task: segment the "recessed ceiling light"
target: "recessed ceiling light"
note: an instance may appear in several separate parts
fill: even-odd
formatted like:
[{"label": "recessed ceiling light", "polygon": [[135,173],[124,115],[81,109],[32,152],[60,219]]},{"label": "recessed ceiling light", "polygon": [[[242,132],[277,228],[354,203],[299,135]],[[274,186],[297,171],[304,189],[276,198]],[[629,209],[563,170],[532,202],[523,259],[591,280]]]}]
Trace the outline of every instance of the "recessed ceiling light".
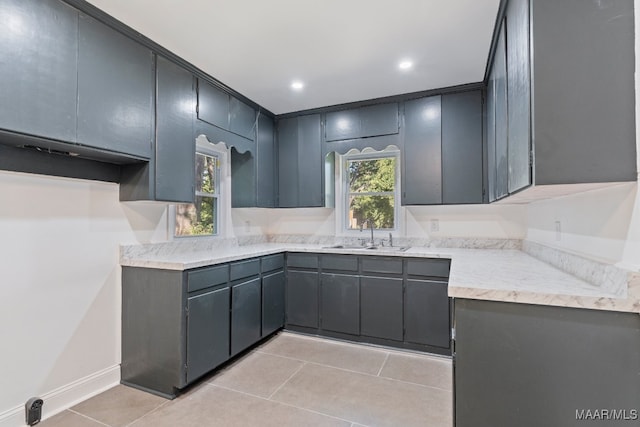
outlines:
[{"label": "recessed ceiling light", "polygon": [[300,81],[293,81],[291,85],[291,88],[294,90],[302,90],[304,87],[304,83]]},{"label": "recessed ceiling light", "polygon": [[402,70],[407,70],[413,67],[413,62],[409,60],[402,60],[398,65],[398,67]]}]

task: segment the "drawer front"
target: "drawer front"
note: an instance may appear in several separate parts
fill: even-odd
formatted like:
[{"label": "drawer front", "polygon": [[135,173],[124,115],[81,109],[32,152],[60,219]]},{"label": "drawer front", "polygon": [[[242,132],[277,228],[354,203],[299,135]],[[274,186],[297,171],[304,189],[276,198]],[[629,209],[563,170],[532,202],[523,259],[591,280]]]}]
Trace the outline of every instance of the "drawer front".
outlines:
[{"label": "drawer front", "polygon": [[446,259],[407,259],[407,274],[415,276],[437,277],[448,278],[449,276],[450,260]]},{"label": "drawer front", "polygon": [[356,256],[342,255],[325,255],[327,256],[322,256],[321,260],[322,270],[335,270],[357,272],[358,268],[358,260]]},{"label": "drawer front", "polygon": [[251,276],[258,275],[260,271],[260,259],[252,259],[245,261],[237,262],[230,264],[230,280],[232,281],[240,279]]},{"label": "drawer front", "polygon": [[284,254],[275,254],[277,255],[267,256],[262,258],[261,271],[266,272],[284,268]]},{"label": "drawer front", "polygon": [[402,258],[383,258],[379,257],[363,256],[362,259],[362,269],[363,273],[377,273],[398,274],[402,274]]},{"label": "drawer front", "polygon": [[218,285],[227,283],[229,280],[229,268],[228,264],[212,267],[187,272],[187,288],[188,292],[192,292]]},{"label": "drawer front", "polygon": [[315,269],[319,268],[318,267],[318,256],[314,254],[289,253],[287,257],[287,267],[293,267]]}]

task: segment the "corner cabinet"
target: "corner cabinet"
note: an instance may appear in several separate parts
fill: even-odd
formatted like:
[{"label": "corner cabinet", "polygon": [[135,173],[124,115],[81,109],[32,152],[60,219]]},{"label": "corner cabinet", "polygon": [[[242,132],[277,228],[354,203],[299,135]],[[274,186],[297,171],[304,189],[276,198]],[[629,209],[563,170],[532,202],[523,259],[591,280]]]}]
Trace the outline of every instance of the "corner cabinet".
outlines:
[{"label": "corner cabinet", "polygon": [[634,3],[630,0],[613,2],[605,7],[596,2],[537,0],[509,0],[494,37],[495,46],[488,71],[487,100],[486,104],[489,201],[494,201],[516,193],[526,187],[565,184],[611,183],[637,180],[634,104],[634,93],[628,89],[634,85]]},{"label": "corner cabinet", "polygon": [[284,322],[284,254],[274,255],[183,271],[179,271],[132,267],[122,267],[123,308],[122,315],[122,362],[121,369],[122,383],[172,399],[183,388],[282,327]]},{"label": "corner cabinet", "polygon": [[322,157],[321,134],[321,121],[320,114],[313,114],[281,119],[277,122],[278,158],[278,207],[324,207],[323,170],[324,161]]}]

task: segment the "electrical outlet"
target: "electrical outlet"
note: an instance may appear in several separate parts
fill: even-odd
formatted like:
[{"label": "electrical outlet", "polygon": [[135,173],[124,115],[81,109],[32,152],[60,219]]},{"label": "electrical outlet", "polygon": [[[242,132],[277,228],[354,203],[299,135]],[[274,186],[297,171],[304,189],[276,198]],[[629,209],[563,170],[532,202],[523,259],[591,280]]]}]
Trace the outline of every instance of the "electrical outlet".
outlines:
[{"label": "electrical outlet", "polygon": [[555,221],[555,240],[557,241],[561,241],[562,236],[561,225],[561,221]]},{"label": "electrical outlet", "polygon": [[439,219],[431,219],[430,222],[430,231],[433,232],[438,232],[439,230]]}]

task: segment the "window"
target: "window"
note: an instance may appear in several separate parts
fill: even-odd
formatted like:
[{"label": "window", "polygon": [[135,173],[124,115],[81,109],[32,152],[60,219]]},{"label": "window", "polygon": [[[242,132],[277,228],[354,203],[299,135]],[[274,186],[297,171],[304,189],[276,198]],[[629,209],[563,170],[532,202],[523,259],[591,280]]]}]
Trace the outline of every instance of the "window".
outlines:
[{"label": "window", "polygon": [[346,155],[345,172],[346,183],[345,190],[346,199],[345,204],[345,223],[348,231],[370,226],[369,221],[372,221],[374,228],[391,230],[397,228],[397,202],[398,188],[397,184],[398,176],[397,171],[398,157],[395,153],[391,155],[387,152],[379,154]]},{"label": "window", "polygon": [[220,161],[217,155],[210,153],[196,152],[195,173],[196,178],[195,189],[195,203],[191,204],[177,204],[175,210],[175,236],[179,237],[186,236],[191,236],[214,235],[218,234],[218,216],[219,207],[218,200],[220,193],[219,189],[220,187]]}]

